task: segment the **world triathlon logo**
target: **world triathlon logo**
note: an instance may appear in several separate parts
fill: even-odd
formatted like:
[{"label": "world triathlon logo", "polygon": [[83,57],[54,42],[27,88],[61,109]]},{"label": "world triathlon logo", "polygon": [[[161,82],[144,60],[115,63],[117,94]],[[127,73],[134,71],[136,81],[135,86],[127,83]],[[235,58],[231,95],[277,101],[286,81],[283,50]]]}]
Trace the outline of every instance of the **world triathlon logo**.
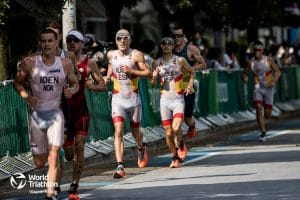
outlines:
[{"label": "world triathlon logo", "polygon": [[12,177],[11,175],[10,182],[11,186],[14,188],[18,190],[24,188],[26,184],[27,180],[26,182],[26,176],[24,174],[20,173],[15,173]]}]

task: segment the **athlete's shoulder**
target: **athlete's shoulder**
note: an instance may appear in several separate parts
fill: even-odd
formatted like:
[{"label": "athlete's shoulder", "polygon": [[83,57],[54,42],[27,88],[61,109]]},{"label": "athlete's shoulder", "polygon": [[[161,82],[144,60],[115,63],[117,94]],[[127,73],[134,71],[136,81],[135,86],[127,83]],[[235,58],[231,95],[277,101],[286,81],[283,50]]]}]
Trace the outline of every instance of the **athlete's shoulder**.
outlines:
[{"label": "athlete's shoulder", "polygon": [[70,60],[75,59],[75,54],[71,51],[64,51],[64,52],[66,56],[66,58],[70,59],[72,59]]},{"label": "athlete's shoulder", "polygon": [[196,52],[200,52],[201,51],[197,48],[199,47],[196,47],[196,46],[192,44],[188,44],[188,51]]},{"label": "athlete's shoulder", "polygon": [[72,62],[69,58],[65,58],[57,57],[60,59],[63,66],[72,66]]},{"label": "athlete's shoulder", "polygon": [[107,55],[108,59],[112,58],[112,57],[115,53],[117,50],[112,50],[108,51]]}]

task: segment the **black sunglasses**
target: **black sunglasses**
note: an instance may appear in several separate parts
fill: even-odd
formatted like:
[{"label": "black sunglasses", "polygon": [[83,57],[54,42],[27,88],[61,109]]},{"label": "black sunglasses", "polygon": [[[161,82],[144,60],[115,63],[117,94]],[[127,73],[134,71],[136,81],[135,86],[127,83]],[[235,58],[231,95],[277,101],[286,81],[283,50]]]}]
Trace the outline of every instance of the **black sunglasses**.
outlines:
[{"label": "black sunglasses", "polygon": [[119,36],[115,39],[118,41],[121,41],[123,38],[123,41],[128,41],[130,37],[128,36]]},{"label": "black sunglasses", "polygon": [[172,34],[173,38],[181,38],[185,35],[181,34],[173,34],[173,36]]},{"label": "black sunglasses", "polygon": [[66,41],[67,43],[71,43],[72,41],[76,43],[80,41],[78,38],[72,37],[71,38],[67,38]]},{"label": "black sunglasses", "polygon": [[173,42],[167,41],[163,41],[162,43],[161,41],[161,45],[166,46],[166,45],[170,46],[174,44]]}]

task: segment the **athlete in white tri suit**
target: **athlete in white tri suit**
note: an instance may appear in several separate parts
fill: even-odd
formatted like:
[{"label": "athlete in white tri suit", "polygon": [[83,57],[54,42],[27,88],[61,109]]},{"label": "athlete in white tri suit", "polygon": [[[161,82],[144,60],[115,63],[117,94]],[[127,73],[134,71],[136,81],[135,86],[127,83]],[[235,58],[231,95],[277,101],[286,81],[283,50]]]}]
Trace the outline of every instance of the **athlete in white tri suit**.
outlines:
[{"label": "athlete in white tri suit", "polygon": [[[257,121],[260,129],[261,130],[260,141],[265,141],[266,131],[265,122],[265,118],[271,118],[274,91],[274,87],[279,78],[281,74],[280,69],[271,57],[264,56],[263,53],[264,48],[263,44],[259,41],[254,43],[253,50],[255,55],[249,62],[247,66],[243,70],[242,77],[245,83],[246,83],[248,79],[247,74],[248,71],[251,71],[253,75],[254,81],[253,99],[256,112]],[[264,107],[264,112],[262,111],[262,107]]]},{"label": "athlete in white tri suit", "polygon": [[[54,188],[57,184],[58,172],[58,161],[59,151],[63,143],[64,127],[64,118],[60,107],[62,94],[64,91],[64,97],[69,98],[78,91],[78,81],[74,73],[72,64],[69,59],[62,59],[56,56],[57,37],[57,33],[50,29],[45,29],[40,33],[39,40],[42,51],[43,54],[27,57],[21,62],[18,72],[14,81],[14,87],[19,94],[29,105],[31,109],[30,122],[30,132],[32,151],[34,162],[37,169],[45,166],[46,161],[48,161],[48,177],[47,194],[46,199],[51,199],[56,198],[54,192]],[[22,84],[28,81],[30,83],[30,87],[32,92],[32,96],[27,93]],[[64,87],[67,79],[70,85],[69,87]]]},{"label": "athlete in white tri suit", "polygon": [[109,82],[113,76],[113,91],[111,108],[112,106],[112,117],[115,130],[114,134],[115,138],[114,143],[116,160],[117,164],[116,171],[113,176],[115,178],[121,178],[125,176],[125,172],[124,168],[123,159],[124,146],[123,141],[124,124],[126,113],[129,117],[131,125],[131,131],[136,141],[138,148],[138,168],[146,167],[148,162],[148,156],[145,145],[143,143],[143,136],[139,130],[141,118],[141,106],[140,97],[138,93],[138,85],[139,77],[147,77],[150,75],[150,71],[146,65],[143,53],[135,49],[130,49],[131,37],[129,33],[126,29],[120,29],[116,34],[116,42],[118,50],[109,51],[107,56],[109,62],[107,76],[105,81]]},{"label": "athlete in white tri suit", "polygon": [[130,69],[137,70],[138,68],[132,58],[133,49],[129,49],[128,55],[121,56],[118,50],[112,52],[111,64],[113,73],[114,82],[113,82],[112,109],[112,117],[114,123],[120,121],[124,122],[127,113],[129,114],[131,125],[135,127],[139,127],[139,124],[141,120],[141,104],[140,97],[138,93],[138,83],[139,77],[126,73],[121,70],[122,66],[126,66]]},{"label": "athlete in white tri suit", "polygon": [[[184,98],[184,94],[188,95],[193,92],[193,85],[195,74],[194,70],[190,66],[187,62],[185,58],[174,55],[172,52],[174,48],[174,41],[171,37],[166,37],[161,40],[162,57],[161,57],[154,61],[154,65],[155,69],[152,75],[152,84],[157,84],[157,78],[160,77],[161,89],[160,105],[160,109],[162,124],[166,132],[166,142],[170,150],[173,155],[172,161],[170,165],[171,168],[176,168],[180,167],[180,162],[185,159],[187,153],[187,149],[182,137],[181,127],[184,117],[184,111],[185,105]],[[184,90],[183,83],[183,73],[190,73],[189,80],[186,90]],[[177,143],[177,149],[175,142]]]},{"label": "athlete in white tri suit", "polygon": [[[64,139],[64,135],[60,133],[64,132],[64,124],[60,123],[64,120],[63,114],[60,108],[61,99],[61,95],[65,84],[66,75],[63,69],[60,57],[55,57],[55,63],[51,66],[45,66],[40,55],[38,55],[34,58],[36,58],[35,66],[30,83],[31,87],[32,94],[39,100],[37,105],[33,108],[30,120],[32,134],[31,141],[32,148],[33,154],[42,154],[48,152],[48,144],[58,146],[62,146]],[[46,134],[43,132],[46,131]]]}]

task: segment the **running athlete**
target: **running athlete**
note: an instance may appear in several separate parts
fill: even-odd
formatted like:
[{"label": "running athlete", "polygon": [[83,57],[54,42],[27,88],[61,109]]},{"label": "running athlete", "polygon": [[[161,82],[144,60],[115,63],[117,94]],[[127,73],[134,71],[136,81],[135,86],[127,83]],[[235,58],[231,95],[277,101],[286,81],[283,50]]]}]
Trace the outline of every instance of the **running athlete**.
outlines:
[{"label": "running athlete", "polygon": [[[172,34],[175,41],[175,47],[173,51],[174,54],[179,56],[184,57],[194,71],[200,70],[206,68],[206,64],[205,61],[201,55],[199,49],[195,46],[191,44],[187,44],[185,41],[185,35],[182,27],[177,26],[172,30]],[[193,113],[195,101],[195,93],[193,88],[193,92],[189,95],[184,95],[185,104],[184,119],[185,123],[189,126],[187,134],[189,138],[193,138],[196,134],[195,124],[195,120],[193,117]],[[183,84],[184,90],[186,90],[189,82],[189,73],[184,73],[183,78]]]},{"label": "running athlete", "polygon": [[139,77],[146,77],[150,75],[150,71],[146,66],[143,53],[135,49],[130,48],[131,41],[131,36],[127,29],[120,29],[116,34],[116,42],[118,49],[114,50],[108,52],[108,61],[109,61],[107,77],[105,82],[109,82],[113,76],[113,80],[112,109],[112,118],[115,130],[114,137],[115,135],[114,143],[116,160],[117,164],[116,171],[113,176],[115,178],[121,178],[125,176],[125,173],[123,159],[124,146],[123,142],[124,122],[127,114],[130,120],[131,131],[138,147],[138,168],[146,167],[148,162],[148,156],[145,144],[143,144],[143,136],[139,130],[141,119],[141,104],[140,97],[138,93],[138,85]]},{"label": "running athlete", "polygon": [[[54,189],[57,185],[57,177],[59,165],[58,163],[59,157],[59,152],[64,140],[64,117],[60,107],[62,94],[64,92],[64,97],[69,98],[78,91],[78,81],[73,71],[72,62],[68,59],[63,59],[57,56],[55,56],[58,37],[56,32],[50,29],[45,29],[39,34],[39,39],[41,50],[41,55],[31,56],[24,59],[21,64],[15,80],[14,81],[14,87],[20,95],[30,106],[30,135],[33,158],[36,168],[41,168],[45,166],[46,161],[48,161],[48,177],[47,194],[46,199],[56,199]],[[27,93],[22,84],[28,80],[29,81],[32,94],[32,96]],[[69,87],[65,87],[66,79],[69,83]]]},{"label": "running athlete", "polygon": [[[172,52],[174,48],[174,41],[171,37],[166,37],[161,40],[160,44],[162,51],[162,57],[158,58],[154,63],[155,69],[152,75],[152,84],[156,84],[158,76],[160,76],[161,87],[160,108],[162,123],[166,133],[166,142],[173,156],[172,161],[170,165],[171,168],[176,168],[180,167],[180,163],[184,160],[187,154],[187,149],[182,137],[181,130],[181,126],[183,121],[184,115],[184,110],[185,104],[183,95],[190,95],[193,91],[193,83],[195,75],[194,71],[187,62],[185,58],[174,55]],[[187,87],[183,89],[183,77],[184,73],[189,73],[189,81]],[[175,139],[176,137],[178,143],[176,148]]]},{"label": "running athlete", "polygon": [[[272,113],[273,98],[274,92],[274,87],[281,75],[281,72],[278,66],[271,57],[268,57],[263,54],[264,47],[262,42],[258,41],[253,44],[254,57],[250,60],[248,64],[244,69],[242,75],[242,79],[246,84],[248,80],[247,72],[250,71],[253,73],[254,81],[253,99],[256,112],[256,117],[261,133],[259,140],[263,142],[265,141],[266,131],[265,122],[265,118],[270,118]],[[264,107],[264,111],[263,113],[262,107]]]},{"label": "running athlete", "polygon": [[86,140],[88,135],[89,121],[89,114],[85,94],[85,90],[86,88],[93,91],[106,91],[106,85],[104,81],[96,63],[90,59],[89,59],[88,55],[83,55],[82,51],[83,45],[83,36],[80,32],[76,30],[72,30],[67,34],[66,38],[67,46],[68,50],[74,52],[76,59],[76,66],[80,74],[79,87],[79,91],[68,100],[69,127],[68,131],[72,133],[73,137],[69,133],[65,142],[64,147],[67,157],[66,157],[70,162],[74,157],[73,171],[73,175],[72,182],[69,189],[69,197],[77,199],[78,195],[78,188],[79,180],[81,176],[84,165],[84,151]]},{"label": "running athlete", "polygon": [[[57,33],[58,37],[56,51],[56,56],[58,56],[62,58],[67,58],[71,60],[73,65],[72,64],[73,68],[75,74],[79,81],[79,79],[80,79],[78,70],[75,66],[76,62],[74,53],[70,51],[66,51],[61,48],[60,47],[60,43],[62,39],[61,27],[60,24],[54,21],[48,21],[45,26],[47,29],[51,29]],[[68,155],[68,153],[73,153],[72,149],[71,150],[67,150],[66,153],[61,149],[59,158],[60,163],[60,167],[58,173],[58,185],[55,189],[55,191],[58,197],[58,195],[61,191],[60,185],[64,166],[64,157],[63,159],[64,153],[67,160],[71,160],[69,159],[74,154]],[[62,96],[62,101],[61,106],[64,114],[65,124],[65,133],[64,135],[66,140],[67,134],[71,134],[67,129],[69,122],[67,99]],[[74,148],[72,147],[68,146],[70,147],[69,148]]]}]

